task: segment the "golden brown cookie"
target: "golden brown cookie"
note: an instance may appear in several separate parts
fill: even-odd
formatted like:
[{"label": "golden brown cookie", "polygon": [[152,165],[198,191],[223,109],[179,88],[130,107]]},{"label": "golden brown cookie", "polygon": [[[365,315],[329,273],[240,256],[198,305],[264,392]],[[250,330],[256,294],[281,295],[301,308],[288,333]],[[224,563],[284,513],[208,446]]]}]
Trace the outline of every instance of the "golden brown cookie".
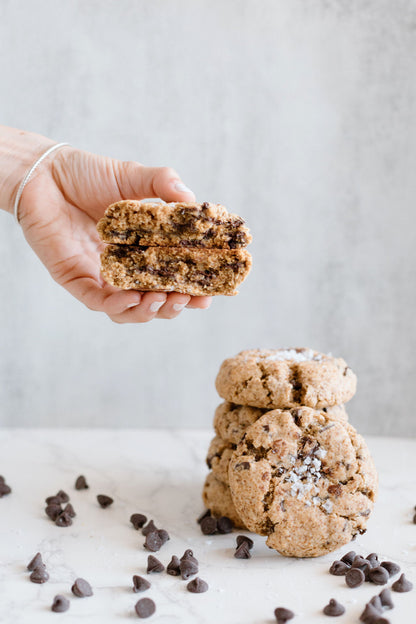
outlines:
[{"label": "golden brown cookie", "polygon": [[236,356],[225,360],[222,364],[216,380],[216,387],[220,397],[237,404],[270,409],[303,406],[318,408],[343,404],[353,397],[356,390],[356,376],[343,359],[319,353],[310,349],[278,349],[274,350],[256,349],[243,351]]},{"label": "golden brown cookie", "polygon": [[288,410],[275,409],[266,413],[247,429],[244,438],[239,444],[229,463],[229,480],[233,501],[237,512],[249,530],[268,536],[267,545],[284,555],[296,557],[314,557],[328,553],[347,543],[358,533],[363,534],[377,494],[377,474],[365,441],[348,422],[331,419],[325,412],[304,407]]},{"label": "golden brown cookie", "polygon": [[207,476],[203,488],[202,497],[205,507],[211,511],[212,515],[218,517],[225,516],[231,519],[235,527],[238,528],[245,529],[246,527],[237,512],[233,503],[229,486],[217,479],[211,471]]},{"label": "golden brown cookie", "polygon": [[[235,445],[239,443],[247,428],[269,410],[266,408],[258,408],[239,405],[225,401],[218,406],[215,412],[214,421],[214,428],[217,435],[225,442]],[[328,417],[343,422],[347,422],[348,416],[344,406],[342,405],[336,405],[322,409],[327,412]]]},{"label": "golden brown cookie", "polygon": [[197,203],[165,203],[147,202],[132,200],[122,200],[111,205],[106,209],[104,217],[97,223],[97,229],[103,242],[143,246],[192,247],[234,249],[244,247],[251,242],[251,236],[242,218],[237,215],[229,213],[223,205],[205,202],[201,204]]},{"label": "golden brown cookie", "polygon": [[233,453],[236,448],[236,445],[225,441],[219,436],[215,436],[211,441],[206,459],[207,466],[213,473],[217,479],[228,485],[229,481],[228,472],[229,462]]},{"label": "golden brown cookie", "polygon": [[237,295],[237,288],[247,276],[251,267],[251,255],[244,249],[236,249],[232,250],[166,247],[137,247],[125,245],[108,245],[101,255],[101,269],[104,279],[110,284],[119,288],[146,291],[178,292],[195,296],[204,295]]}]

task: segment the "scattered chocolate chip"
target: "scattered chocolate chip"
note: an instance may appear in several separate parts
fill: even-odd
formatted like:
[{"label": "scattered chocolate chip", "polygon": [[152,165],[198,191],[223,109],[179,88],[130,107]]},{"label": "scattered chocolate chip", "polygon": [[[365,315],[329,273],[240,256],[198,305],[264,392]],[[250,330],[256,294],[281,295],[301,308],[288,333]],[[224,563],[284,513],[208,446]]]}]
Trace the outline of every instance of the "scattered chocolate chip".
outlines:
[{"label": "scattered chocolate chip", "polygon": [[162,542],[162,545],[166,543],[166,542],[170,540],[170,537],[167,531],[163,529],[159,529],[157,532],[158,535]]},{"label": "scattered chocolate chip", "polygon": [[206,509],[205,511],[201,513],[201,514],[197,519],[197,523],[200,524],[201,524],[201,521],[205,518],[211,516],[211,512],[210,509]]},{"label": "scattered chocolate chip", "polygon": [[106,495],[99,494],[98,496],[97,494],[97,500],[99,504],[102,508],[106,508],[110,506],[114,501],[112,498]]},{"label": "scattered chocolate chip", "polygon": [[379,585],[383,585],[387,583],[389,579],[389,573],[385,568],[381,566],[377,566],[369,570],[368,577],[369,581],[375,584]]},{"label": "scattered chocolate chip", "polygon": [[341,556],[341,561],[351,566],[356,556],[356,552],[354,551],[348,551],[342,558]]},{"label": "scattered chocolate chip", "polygon": [[247,543],[247,542],[244,541],[240,543],[240,544],[236,549],[234,553],[234,557],[238,559],[247,559],[251,558],[251,555],[249,547]]},{"label": "scattered chocolate chip", "polygon": [[382,606],[388,609],[390,609],[394,608],[394,606],[391,595],[391,591],[387,588],[386,588],[381,591],[379,595]]},{"label": "scattered chocolate chip", "polygon": [[394,562],[389,561],[385,561],[380,564],[383,568],[385,568],[389,574],[390,577],[394,576],[400,572],[400,566]]},{"label": "scattered chocolate chip", "polygon": [[152,532],[151,532],[146,535],[146,539],[144,545],[145,548],[153,552],[157,552],[161,547],[162,545],[162,541],[158,534],[158,531],[154,531]]},{"label": "scattered chocolate chip", "polygon": [[29,577],[31,582],[39,584],[43,584],[49,580],[49,575],[44,564],[41,564],[34,568],[34,569]]},{"label": "scattered chocolate chip", "polygon": [[364,610],[361,614],[359,620],[367,624],[373,624],[378,618],[382,617],[382,612],[375,608],[371,603],[367,603]]},{"label": "scattered chocolate chip", "polygon": [[58,613],[64,612],[68,610],[70,606],[70,603],[68,599],[61,595],[56,595],[53,600],[53,602],[51,608],[52,611]]},{"label": "scattered chocolate chip", "polygon": [[3,476],[0,476],[0,498],[11,493],[11,488],[7,485]]},{"label": "scattered chocolate chip", "polygon": [[59,499],[60,503],[66,503],[70,501],[68,494],[62,490],[61,490],[57,493],[56,497]]},{"label": "scattered chocolate chip", "polygon": [[367,555],[366,559],[370,564],[370,565],[372,568],[377,567],[380,565],[380,562],[379,562],[377,553],[369,553],[371,554]]},{"label": "scattered chocolate chip", "polygon": [[89,487],[86,481],[85,476],[81,475],[76,479],[75,484],[75,489],[77,490],[81,490],[88,489]]},{"label": "scattered chocolate chip", "polygon": [[74,583],[71,589],[74,595],[81,598],[88,597],[93,595],[93,591],[90,584],[86,580],[81,578],[77,578]]},{"label": "scattered chocolate chip", "polygon": [[147,517],[144,515],[139,513],[131,514],[130,521],[135,529],[138,530],[138,529],[143,527],[147,521]]},{"label": "scattered chocolate chip", "polygon": [[208,516],[202,520],[200,524],[201,530],[204,535],[211,535],[216,533],[217,531],[217,519],[212,516]]},{"label": "scattered chocolate chip", "polygon": [[179,566],[181,576],[183,580],[187,580],[195,574],[197,574],[199,569],[197,560],[193,557],[189,557],[191,558],[186,558],[181,560]]},{"label": "scattered chocolate chip", "polygon": [[159,530],[158,529],[155,525],[153,521],[154,520],[150,520],[147,525],[145,525],[142,529],[142,533],[145,537],[148,533],[155,531]]},{"label": "scattered chocolate chip", "polygon": [[330,599],[329,603],[324,607],[323,612],[325,615],[330,616],[336,617],[341,615],[345,613],[345,607],[334,599]]},{"label": "scattered chocolate chip", "polygon": [[136,603],[135,608],[136,614],[141,618],[147,618],[154,614],[156,609],[156,606],[153,600],[149,598],[143,598]]},{"label": "scattered chocolate chip", "polygon": [[180,562],[177,556],[173,555],[170,562],[167,566],[166,570],[169,575],[175,576],[179,576],[180,574]]},{"label": "scattered chocolate chip", "polygon": [[192,550],[190,549],[186,549],[184,552],[184,553],[180,559],[180,561],[182,561],[186,559],[193,559],[197,564],[198,562],[196,558],[195,558]]},{"label": "scattered chocolate chip", "polygon": [[61,527],[67,527],[71,525],[72,525],[72,520],[70,515],[66,512],[63,511],[56,517],[55,522],[56,526]]},{"label": "scattered chocolate chip", "polygon": [[151,583],[146,579],[138,575],[134,575],[133,578],[133,590],[135,593],[142,592],[150,588],[151,587]]},{"label": "scattered chocolate chip", "polygon": [[232,532],[234,526],[232,520],[225,516],[221,516],[217,521],[217,528],[219,533],[222,534],[227,534]]},{"label": "scattered chocolate chip", "polygon": [[364,573],[365,579],[366,580],[368,579],[368,575],[371,568],[370,564],[367,560],[360,556],[356,556],[353,561],[351,567],[353,569],[359,569]]},{"label": "scattered chocolate chip", "polygon": [[242,535],[238,535],[236,538],[237,547],[238,547],[244,542],[246,543],[250,551],[253,548],[254,544],[253,540],[250,538],[246,536]]},{"label": "scattered chocolate chip", "polygon": [[379,595],[377,595],[373,597],[369,602],[373,607],[381,612],[383,611],[383,605],[381,599]]},{"label": "scattered chocolate chip", "polygon": [[60,506],[62,502],[60,498],[59,497],[55,495],[56,496],[50,496],[45,499],[45,503],[48,505],[58,505]]},{"label": "scattered chocolate chip", "polygon": [[275,609],[274,613],[276,620],[278,624],[285,624],[286,622],[294,617],[294,612],[286,608],[280,607]]},{"label": "scattered chocolate chip", "polygon": [[365,574],[361,569],[357,568],[350,568],[345,575],[345,580],[348,587],[353,588],[357,587],[363,584],[365,580]]},{"label": "scattered chocolate chip", "polygon": [[399,579],[392,584],[392,590],[398,592],[402,593],[411,591],[413,588],[413,584],[407,579],[406,578],[404,574],[402,574]]},{"label": "scattered chocolate chip", "polygon": [[147,573],[158,573],[163,571],[164,570],[164,566],[163,565],[158,559],[151,555],[148,556]]},{"label": "scattered chocolate chip", "polygon": [[45,512],[48,517],[53,521],[55,521],[58,516],[62,513],[62,509],[60,504],[50,504],[45,508]]},{"label": "scattered chocolate chip", "polygon": [[70,518],[74,518],[76,515],[76,514],[73,507],[71,503],[68,503],[62,511],[70,516]]},{"label": "scattered chocolate chip", "polygon": [[207,583],[203,580],[198,577],[197,577],[191,581],[187,584],[187,590],[192,593],[203,593],[207,591],[209,587]]},{"label": "scattered chocolate chip", "polygon": [[32,571],[37,567],[41,565],[44,565],[42,559],[41,553],[39,551],[32,559],[27,566],[27,571]]},{"label": "scattered chocolate chip", "polygon": [[339,560],[340,561],[334,561],[331,566],[329,570],[329,573],[336,576],[342,576],[346,574],[346,572],[351,568],[348,564],[343,561]]}]

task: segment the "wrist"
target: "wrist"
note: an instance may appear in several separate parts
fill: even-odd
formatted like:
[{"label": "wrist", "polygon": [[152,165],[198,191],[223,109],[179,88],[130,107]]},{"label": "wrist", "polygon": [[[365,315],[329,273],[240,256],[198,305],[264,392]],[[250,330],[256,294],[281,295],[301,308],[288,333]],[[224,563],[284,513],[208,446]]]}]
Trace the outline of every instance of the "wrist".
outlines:
[{"label": "wrist", "polygon": [[53,146],[56,142],[41,135],[3,126],[0,126],[0,208],[11,213],[13,212],[14,201],[20,184],[27,172],[37,159],[48,149]]}]

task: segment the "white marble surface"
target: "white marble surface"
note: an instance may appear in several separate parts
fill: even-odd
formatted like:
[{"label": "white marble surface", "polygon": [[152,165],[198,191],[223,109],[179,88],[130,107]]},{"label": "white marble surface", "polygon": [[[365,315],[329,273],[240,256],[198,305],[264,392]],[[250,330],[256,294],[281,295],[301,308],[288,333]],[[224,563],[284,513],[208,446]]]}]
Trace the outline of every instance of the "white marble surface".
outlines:
[{"label": "white marble surface", "polygon": [[[59,622],[118,622],[136,620],[134,605],[138,598],[146,595],[156,600],[157,612],[148,622],[176,624],[272,624],[274,607],[284,605],[296,611],[296,623],[328,622],[321,609],[332,596],[346,605],[346,614],[336,620],[341,624],[356,622],[364,604],[381,589],[367,583],[355,590],[347,589],[343,579],[328,575],[329,562],[349,549],[314,560],[285,559],[265,547],[263,538],[256,536],[252,560],[238,560],[232,557],[235,535],[204,537],[194,520],[202,509],[200,493],[205,472],[204,459],[211,432],[130,430],[1,430],[0,435],[0,470],[14,491],[0,500],[0,622],[10,624]],[[380,474],[381,485],[379,499],[367,533],[354,542],[353,549],[365,555],[376,550],[382,557],[397,561],[416,585],[416,525],[412,525],[412,510],[416,502],[416,440],[371,438],[369,442]],[[192,548],[200,562],[200,576],[209,583],[210,591],[200,595],[188,594],[185,581],[164,574],[150,576],[152,588],[144,594],[134,594],[131,589],[132,574],[144,574],[148,554],[143,547],[144,538],[128,523],[132,512],[142,512],[155,520],[156,525],[169,531],[171,539],[157,555],[166,566],[172,554],[181,555],[186,548]],[[57,528],[44,514],[43,499],[61,488],[67,491],[78,514],[72,527]],[[387,614],[393,624],[414,622],[415,592],[394,595],[395,609]],[[25,566],[37,551],[41,551],[50,574],[50,581],[43,585],[31,584]],[[81,599],[70,596],[70,587],[77,575],[88,579],[94,588],[94,597]],[[66,614],[53,614],[49,606],[57,592],[70,597],[72,606]],[[104,511],[98,506],[95,497],[99,492],[114,496],[114,505]],[[82,473],[88,478],[90,490],[74,491],[75,477]]]}]

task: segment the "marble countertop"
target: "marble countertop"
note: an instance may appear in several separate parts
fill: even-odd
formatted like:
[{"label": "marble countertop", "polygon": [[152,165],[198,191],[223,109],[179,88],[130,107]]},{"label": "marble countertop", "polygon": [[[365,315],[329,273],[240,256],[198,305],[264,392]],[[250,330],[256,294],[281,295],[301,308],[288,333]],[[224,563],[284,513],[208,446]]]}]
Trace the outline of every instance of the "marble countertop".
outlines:
[{"label": "marble countertop", "polygon": [[[343,578],[327,574],[330,563],[350,548],[316,559],[287,559],[268,549],[262,537],[256,535],[252,560],[238,560],[233,557],[236,534],[205,537],[194,520],[202,510],[201,489],[206,470],[204,460],[212,431],[94,430],[27,430],[0,430],[0,472],[12,488],[13,493],[0,499],[0,622],[10,624],[59,622],[108,622],[139,621],[133,607],[139,598],[147,596],[155,601],[158,611],[147,621],[168,624],[273,624],[275,606],[285,606],[297,613],[293,624],[329,622],[322,609],[332,596],[345,605],[346,613],[335,620],[341,624],[356,623],[365,603],[381,589],[368,583],[356,589],[347,588]],[[416,586],[416,525],[412,524],[413,508],[416,503],[416,440],[369,438],[369,442],[380,476],[380,495],[366,534],[358,538],[351,547],[364,556],[373,551],[400,564],[408,577]],[[192,548],[200,563],[199,576],[208,582],[210,590],[203,594],[191,594],[186,589],[186,582],[163,573],[148,576],[153,586],[143,594],[132,593],[132,574],[146,575],[147,552],[143,547],[144,537],[132,528],[128,518],[135,512],[143,513],[169,532],[171,538],[156,555],[166,565],[173,554],[181,555],[186,548]],[[61,489],[67,490],[77,514],[72,527],[58,528],[44,515],[44,499]],[[393,624],[415,622],[416,590],[406,594],[393,594],[395,609],[385,614]],[[41,551],[51,579],[41,586],[31,583],[25,566],[37,551]],[[71,596],[70,587],[77,576],[88,579],[94,590],[94,597],[82,599]],[[59,593],[71,599],[71,609],[63,614],[51,613],[52,598]],[[112,495],[115,504],[102,510],[95,499],[98,493]],[[80,473],[86,476],[91,489],[82,491],[74,490],[75,479]]]}]

